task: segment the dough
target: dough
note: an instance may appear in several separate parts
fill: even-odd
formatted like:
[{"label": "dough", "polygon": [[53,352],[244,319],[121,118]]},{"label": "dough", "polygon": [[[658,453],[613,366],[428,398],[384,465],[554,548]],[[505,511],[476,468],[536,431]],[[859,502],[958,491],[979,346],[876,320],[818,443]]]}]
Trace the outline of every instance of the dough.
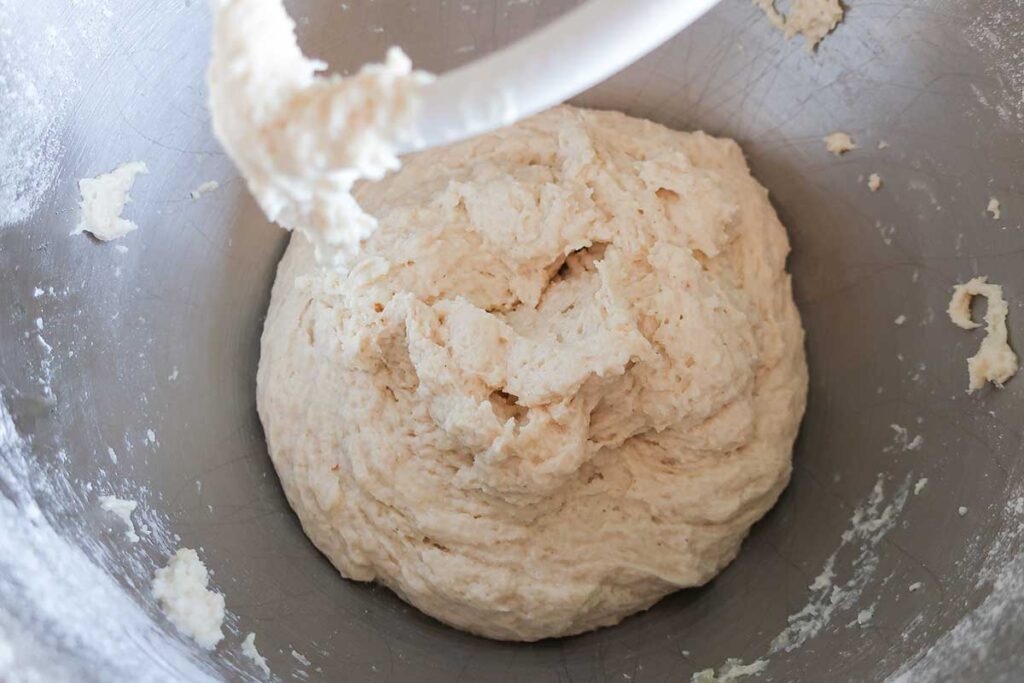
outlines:
[{"label": "dough", "polygon": [[368,64],[350,78],[317,75],[326,65],[304,57],[295,40],[294,25],[279,0],[211,0],[214,16],[213,50],[208,75],[212,121],[216,135],[242,173],[249,189],[269,219],[290,230],[298,229],[314,244],[319,262],[338,269],[376,227],[376,219],[362,210],[350,194],[353,184],[361,179],[377,180],[400,166],[395,150],[400,142],[414,138],[414,117],[418,103],[418,88],[432,79],[426,72],[412,71],[410,61],[398,47],[390,48],[385,64]]},{"label": "dough", "polygon": [[799,34],[804,36],[807,51],[813,51],[823,38],[834,29],[843,18],[844,12],[839,0],[792,0],[787,15],[782,15],[775,6],[776,0],[753,0],[754,4],[763,10],[772,24],[785,32],[786,38],[789,39]]},{"label": "dough", "polygon": [[196,200],[206,194],[216,191],[219,187],[219,182],[211,180],[202,183],[190,192],[190,198]]},{"label": "dough", "polygon": [[93,178],[84,178],[79,180],[81,219],[79,225],[71,234],[79,234],[86,231],[101,241],[108,241],[122,237],[138,227],[134,222],[120,217],[125,205],[131,201],[130,191],[138,174],[145,174],[149,172],[146,163],[137,161],[123,164],[113,171]]},{"label": "dough", "polygon": [[1001,217],[1001,205],[999,200],[994,197],[990,197],[989,201],[986,208],[986,212],[988,212],[994,220],[999,220]]},{"label": "dough", "polygon": [[881,178],[879,174],[875,173],[871,173],[868,178],[867,183],[869,189],[873,192],[877,192],[881,187],[883,183]]},{"label": "dough", "polygon": [[1008,308],[1000,286],[986,282],[988,278],[983,276],[955,286],[947,311],[952,322],[963,329],[975,329],[981,326],[971,319],[970,304],[974,296],[985,296],[988,302],[986,316],[986,335],[977,353],[968,359],[969,381],[968,393],[974,392],[990,381],[1000,387],[1016,373],[1018,368],[1018,358],[1008,343],[1008,333],[1006,323]]},{"label": "dough", "polygon": [[209,579],[207,568],[199,558],[195,550],[187,548],[179,548],[166,567],[156,570],[152,585],[153,593],[165,613],[174,626],[204,648],[212,650],[223,637],[222,627],[225,613],[224,595],[208,589]]},{"label": "dough", "polygon": [[836,156],[841,156],[847,152],[857,148],[857,146],[849,134],[837,131],[823,138],[827,150]]},{"label": "dough", "polygon": [[749,529],[774,503],[790,476],[792,444],[804,409],[807,382],[802,329],[784,264],[789,248],[784,229],[734,141],[683,133],[620,114],[559,107],[496,133],[412,157],[399,174],[357,188],[355,197],[380,225],[341,273],[317,267],[311,241],[296,233],[279,267],[263,336],[258,378],[258,406],[275,467],[307,534],[347,578],[382,583],[425,612],[461,629],[499,639],[528,640],[572,634],[617,622],[679,588],[705,584],[733,559]]}]

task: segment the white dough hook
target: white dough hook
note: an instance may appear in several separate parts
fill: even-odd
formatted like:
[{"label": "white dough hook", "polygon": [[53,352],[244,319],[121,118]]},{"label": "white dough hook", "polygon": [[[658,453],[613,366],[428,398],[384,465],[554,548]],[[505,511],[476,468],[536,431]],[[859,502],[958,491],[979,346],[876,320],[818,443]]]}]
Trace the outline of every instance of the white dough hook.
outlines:
[{"label": "white dough hook", "polygon": [[539,30],[503,49],[447,73],[423,88],[415,142],[405,144],[399,151],[404,153],[452,143],[510,124],[570,98],[614,74],[647,54],[692,23],[719,1],[715,0],[591,0]]}]

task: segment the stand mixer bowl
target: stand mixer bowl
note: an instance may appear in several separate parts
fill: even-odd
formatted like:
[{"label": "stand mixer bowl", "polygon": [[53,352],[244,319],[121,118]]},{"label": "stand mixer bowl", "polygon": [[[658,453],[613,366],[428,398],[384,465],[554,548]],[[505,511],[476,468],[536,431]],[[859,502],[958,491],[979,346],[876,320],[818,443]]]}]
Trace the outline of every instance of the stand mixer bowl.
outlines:
[{"label": "stand mixer bowl", "polygon": [[[429,681],[680,681],[733,659],[758,665],[760,680],[1018,680],[1024,673],[1024,596],[1021,378],[968,396],[966,363],[982,337],[950,325],[945,313],[952,285],[980,274],[1005,287],[1012,344],[1024,337],[1024,192],[1020,172],[1024,158],[1024,12],[1019,0],[938,0],[889,4],[851,2],[844,21],[813,53],[786,39],[748,1],[725,0],[692,27],[624,72],[582,94],[573,102],[738,139],[791,234],[794,290],[806,329],[812,385],[790,485],[773,511],[755,527],[736,561],[705,588],[680,591],[619,625],[568,639],[522,644],[493,642],[455,631],[409,608],[386,589],[343,580],[303,535],[277,483],[254,408],[261,322],[287,234],[266,222],[210,132],[203,75],[209,52],[209,11],[203,2],[143,0],[39,0],[29,5],[0,4],[0,25],[11,29],[0,44],[0,339],[0,674],[34,671],[47,680],[264,680],[239,645],[249,631],[280,680]],[[399,43],[418,67],[440,73],[508,44],[578,3],[560,0],[294,2],[288,3],[306,53],[351,71]],[[164,619],[148,588],[153,573],[179,545],[198,549],[227,605],[226,639],[212,652],[202,651]],[[78,223],[78,182],[133,160],[146,161],[151,172],[138,178],[124,214],[140,228],[114,244],[68,235]],[[119,521],[99,508],[98,495],[137,499],[141,542],[129,544]],[[851,133],[859,148],[839,158],[827,153],[821,138],[837,130]],[[192,200],[189,192],[210,179],[219,190]],[[1000,220],[984,212],[991,197],[1000,200]],[[871,193],[864,180],[874,172],[885,184]]]}]

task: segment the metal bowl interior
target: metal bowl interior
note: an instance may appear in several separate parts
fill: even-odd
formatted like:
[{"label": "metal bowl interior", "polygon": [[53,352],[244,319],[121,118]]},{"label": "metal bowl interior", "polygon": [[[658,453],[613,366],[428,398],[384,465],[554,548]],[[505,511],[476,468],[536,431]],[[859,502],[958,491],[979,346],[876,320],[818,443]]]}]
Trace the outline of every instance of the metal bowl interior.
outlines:
[{"label": "metal bowl interior", "polygon": [[[131,660],[114,661],[86,640],[64,637],[60,611],[43,613],[17,559],[0,559],[0,634],[17,632],[18,656],[47,671],[90,679],[260,678],[239,644],[251,630],[275,674],[282,679],[428,681],[677,681],[730,659],[767,660],[763,680],[875,680],[904,673],[916,680],[1014,677],[1024,671],[1024,569],[1019,565],[1023,380],[968,396],[966,363],[982,336],[952,327],[945,314],[951,286],[977,274],[1003,285],[1010,305],[1011,340],[1024,338],[1024,194],[1020,172],[1024,154],[1024,12],[1018,0],[851,3],[844,23],[812,54],[774,29],[750,2],[726,0],[689,30],[629,69],[579,97],[575,102],[738,139],[791,234],[794,288],[808,334],[811,391],[790,485],[773,511],[755,527],[738,559],[709,586],[677,593],[620,625],[577,637],[528,645],[492,642],[452,630],[409,608],[384,589],[343,580],[305,538],[276,481],[254,407],[258,339],[274,270],[288,236],[265,221],[211,134],[204,93],[210,17],[205,3],[113,0],[44,1],[0,12],[30,29],[8,47],[8,96],[35,88],[45,125],[7,113],[24,149],[39,145],[38,168],[0,179],[20,186],[0,228],[0,394],[17,430],[0,449],[0,520],[12,539],[34,501],[47,525],[122,587],[147,620],[141,631],[99,601],[96,616],[137,650]],[[576,3],[556,0],[369,2],[289,2],[304,48],[344,73],[400,44],[421,68],[441,72],[514,40]],[[148,591],[149,578],[177,544],[199,548],[229,609],[228,636],[214,654],[197,649],[162,618]],[[147,161],[125,214],[141,226],[114,246],[69,234],[77,222],[77,182],[131,160]],[[96,501],[105,492],[136,499],[151,533],[133,546]],[[859,148],[839,159],[825,152],[821,137],[838,130],[850,132]],[[73,604],[76,566],[53,573]],[[221,189],[193,201],[189,190],[212,178]],[[864,179],[875,172],[884,180],[881,191],[869,192]],[[1000,221],[985,213],[990,196],[1002,202]],[[38,48],[51,60],[46,68],[27,62]]]}]

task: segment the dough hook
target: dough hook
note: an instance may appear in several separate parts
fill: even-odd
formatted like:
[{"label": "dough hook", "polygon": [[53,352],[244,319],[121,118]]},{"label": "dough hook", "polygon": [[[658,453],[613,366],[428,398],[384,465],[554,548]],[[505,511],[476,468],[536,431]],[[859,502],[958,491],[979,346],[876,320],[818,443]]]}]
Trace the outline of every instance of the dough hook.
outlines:
[{"label": "dough hook", "polygon": [[614,74],[650,52],[696,20],[716,4],[719,0],[591,0],[506,48],[444,74],[423,89],[416,141],[400,146],[401,154],[462,140],[510,124],[570,98]]}]

